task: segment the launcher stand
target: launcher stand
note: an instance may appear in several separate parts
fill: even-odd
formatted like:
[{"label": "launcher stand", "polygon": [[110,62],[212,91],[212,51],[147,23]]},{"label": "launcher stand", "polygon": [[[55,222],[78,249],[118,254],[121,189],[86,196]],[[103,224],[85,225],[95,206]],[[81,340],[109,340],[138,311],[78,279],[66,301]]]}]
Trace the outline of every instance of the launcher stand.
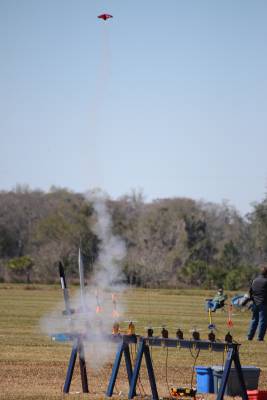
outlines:
[{"label": "launcher stand", "polygon": [[[113,392],[119,369],[122,357],[123,352],[124,354],[125,361],[127,373],[129,385],[130,386],[132,378],[132,364],[130,355],[129,344],[127,340],[123,339],[123,341],[122,342],[118,344],[118,347],[115,360],[113,367],[111,376],[106,394],[109,397],[113,396]],[[129,341],[133,343],[136,343],[136,337],[129,337]],[[135,390],[134,388],[133,395],[134,397],[135,395]]]},{"label": "launcher stand", "polygon": [[81,337],[76,337],[74,340],[68,367],[65,381],[63,389],[64,394],[65,393],[69,393],[69,391],[73,375],[75,364],[77,358],[77,354],[79,354],[79,361],[80,371],[82,386],[83,393],[89,393],[87,375],[85,359],[84,352],[84,347],[83,342]]},{"label": "launcher stand", "polygon": [[232,362],[234,361],[234,363],[240,385],[243,400],[248,400],[245,383],[240,362],[238,348],[240,344],[232,343],[229,344],[218,342],[187,340],[156,338],[140,338],[139,348],[132,376],[128,398],[131,399],[134,397],[135,393],[138,376],[139,376],[143,353],[145,356],[146,364],[153,400],[159,400],[153,368],[150,353],[149,346],[157,346],[174,347],[222,352],[227,351],[227,355],[220,387],[217,397],[217,400],[223,400],[224,393],[229,376]]},{"label": "launcher stand", "polygon": [[143,354],[145,355],[145,358],[147,370],[149,378],[150,385],[152,393],[152,398],[153,400],[157,400],[159,399],[157,389],[155,378],[152,361],[151,359],[149,347],[145,340],[141,340],[138,351],[134,369],[131,382],[130,384],[130,388],[128,398],[131,399],[135,396],[136,385],[140,370]]},{"label": "launcher stand", "polygon": [[234,361],[235,367],[242,392],[242,399],[244,400],[248,400],[248,397],[245,384],[238,352],[238,347],[234,347],[230,349],[229,349],[227,353],[227,356],[224,368],[224,370],[220,387],[217,397],[217,400],[222,400],[223,398],[226,386],[229,376],[231,368],[232,361]]}]

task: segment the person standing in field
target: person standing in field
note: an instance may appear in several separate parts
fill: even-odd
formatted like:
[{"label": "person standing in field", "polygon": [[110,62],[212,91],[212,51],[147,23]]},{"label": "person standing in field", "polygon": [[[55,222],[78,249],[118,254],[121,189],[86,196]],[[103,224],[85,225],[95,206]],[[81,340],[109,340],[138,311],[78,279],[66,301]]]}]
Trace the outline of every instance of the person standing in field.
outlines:
[{"label": "person standing in field", "polygon": [[261,271],[260,275],[255,278],[252,282],[250,289],[250,296],[253,301],[252,316],[248,332],[248,337],[247,335],[248,340],[252,340],[258,327],[258,341],[263,341],[266,332],[267,324],[267,265],[261,265]]}]

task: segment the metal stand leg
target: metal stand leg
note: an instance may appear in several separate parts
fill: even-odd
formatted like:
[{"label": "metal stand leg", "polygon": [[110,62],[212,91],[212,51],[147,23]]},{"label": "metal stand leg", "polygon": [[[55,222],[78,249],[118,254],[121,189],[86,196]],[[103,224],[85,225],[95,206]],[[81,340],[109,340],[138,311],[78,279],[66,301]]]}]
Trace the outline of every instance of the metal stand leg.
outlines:
[{"label": "metal stand leg", "polygon": [[246,387],[244,379],[241,365],[238,352],[236,351],[233,359],[234,361],[237,374],[240,384],[240,385],[242,392],[242,399],[244,400],[248,400],[247,390]]},{"label": "metal stand leg", "polygon": [[63,389],[64,394],[65,393],[69,393],[69,390],[73,374],[75,364],[77,356],[78,348],[79,345],[78,340],[75,340],[73,346],[70,358],[67,372],[65,382]]},{"label": "metal stand leg", "polygon": [[130,386],[131,381],[133,373],[132,370],[132,365],[128,343],[123,343],[119,344],[118,349],[113,367],[111,376],[107,391],[106,393],[108,397],[111,397],[113,393],[114,388],[117,377],[118,371],[120,366],[122,355],[123,352],[124,354],[126,367],[129,385]]},{"label": "metal stand leg", "polygon": [[[129,346],[128,344],[125,344],[124,349],[125,364],[126,364],[127,373],[129,385],[130,388],[130,386],[133,373],[132,368],[132,364],[130,355]],[[136,394],[137,393],[134,393],[134,397]]]},{"label": "metal stand leg", "polygon": [[248,400],[248,397],[245,384],[240,361],[239,357],[238,348],[237,347],[229,350],[228,349],[227,357],[224,370],[220,387],[217,398],[217,400],[222,400],[223,398],[226,386],[229,376],[231,368],[232,361],[234,361],[236,371],[237,375],[240,385],[242,393],[242,399],[244,400]]},{"label": "metal stand leg", "polygon": [[79,358],[80,372],[82,385],[83,393],[89,393],[86,366],[84,352],[84,347],[82,342],[80,342],[79,345],[78,350],[79,354]]},{"label": "metal stand leg", "polygon": [[143,354],[145,354],[145,359],[149,378],[152,394],[152,399],[155,400],[159,400],[156,384],[154,372],[152,363],[150,355],[149,346],[144,342],[146,341],[142,340],[139,347],[136,360],[134,369],[131,382],[130,389],[128,396],[129,399],[132,399],[135,395],[137,380],[139,375],[142,359]]},{"label": "metal stand leg", "polygon": [[122,356],[122,354],[124,350],[124,344],[123,342],[118,345],[118,348],[115,360],[113,367],[111,376],[110,380],[106,394],[109,397],[111,397],[113,393],[114,388],[118,372]]},{"label": "metal stand leg", "polygon": [[227,353],[227,358],[225,364],[224,370],[220,387],[217,397],[217,400],[223,400],[223,398],[227,382],[230,372],[232,362],[233,358],[233,349],[229,349]]},{"label": "metal stand leg", "polygon": [[151,358],[150,353],[149,346],[146,344],[145,343],[144,351],[146,362],[149,379],[152,393],[152,398],[153,400],[157,400],[159,399],[157,389],[154,372]]},{"label": "metal stand leg", "polygon": [[137,355],[134,368],[130,386],[129,394],[128,395],[128,399],[132,399],[135,396],[136,388],[137,381],[141,365],[143,353],[144,351],[144,345],[145,345],[144,341],[142,341],[139,346]]},{"label": "metal stand leg", "polygon": [[75,365],[77,357],[78,352],[79,354],[79,360],[80,370],[82,385],[83,393],[89,393],[88,384],[86,366],[84,354],[84,347],[82,341],[79,339],[75,339],[72,350],[70,358],[67,372],[65,382],[63,389],[64,394],[65,393],[69,393],[69,391],[73,375]]}]

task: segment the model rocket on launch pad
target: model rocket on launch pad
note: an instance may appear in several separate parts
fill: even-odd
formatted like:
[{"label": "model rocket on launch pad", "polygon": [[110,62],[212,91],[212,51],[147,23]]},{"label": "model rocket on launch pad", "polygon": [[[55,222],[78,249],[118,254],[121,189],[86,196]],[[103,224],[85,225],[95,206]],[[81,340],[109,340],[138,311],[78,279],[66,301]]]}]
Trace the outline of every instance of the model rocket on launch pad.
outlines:
[{"label": "model rocket on launch pad", "polygon": [[59,273],[61,285],[63,292],[65,306],[65,310],[63,311],[63,315],[69,315],[74,314],[75,310],[71,309],[70,305],[70,301],[69,294],[66,281],[64,268],[62,263],[60,260],[59,265]]}]

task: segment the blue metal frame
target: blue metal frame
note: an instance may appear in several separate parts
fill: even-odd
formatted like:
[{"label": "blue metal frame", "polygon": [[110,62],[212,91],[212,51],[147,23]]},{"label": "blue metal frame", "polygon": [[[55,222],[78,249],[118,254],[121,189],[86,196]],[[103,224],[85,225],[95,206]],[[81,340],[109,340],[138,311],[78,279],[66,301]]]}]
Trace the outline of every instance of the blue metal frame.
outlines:
[{"label": "blue metal frame", "polygon": [[224,370],[220,387],[217,397],[217,400],[222,400],[223,398],[231,367],[232,361],[234,362],[242,393],[242,400],[248,400],[248,397],[244,380],[238,352],[239,344],[235,343],[218,343],[218,342],[187,340],[156,338],[140,338],[140,342],[130,387],[128,398],[132,399],[134,396],[136,385],[140,370],[143,354],[145,354],[146,363],[153,400],[159,400],[154,373],[153,367],[151,359],[149,346],[156,346],[177,347],[204,350],[213,350],[219,352],[227,350],[227,355]]},{"label": "blue metal frame", "polygon": [[217,398],[217,400],[219,400],[223,399],[223,396],[225,391],[231,368],[232,361],[234,361],[236,371],[237,375],[239,381],[242,394],[242,399],[244,400],[248,400],[247,390],[245,384],[240,361],[237,347],[228,350],[227,356],[221,383]]},{"label": "blue metal frame", "polygon": [[[88,382],[85,359],[84,352],[84,347],[83,342],[87,340],[96,340],[97,342],[98,337],[93,337],[76,333],[61,333],[53,335],[56,341],[73,341],[73,344],[63,389],[63,393],[69,393],[69,391],[72,379],[77,356],[79,353],[79,359],[80,371],[83,393],[89,393]],[[122,353],[124,353],[125,360],[129,384],[130,385],[132,374],[132,366],[129,348],[128,343],[137,343],[137,339],[136,335],[118,335],[106,335],[106,339],[114,343],[118,343],[118,350],[115,363],[113,367],[112,375],[108,389],[108,393],[112,396],[113,390],[115,383],[118,371],[116,368],[119,369]],[[122,351],[120,355],[120,347]]]},{"label": "blue metal frame", "polygon": [[[217,396],[217,400],[223,400],[223,398],[233,361],[236,370],[241,389],[243,400],[248,400],[246,389],[239,356],[239,343],[214,342],[201,340],[185,340],[169,338],[151,337],[138,337],[135,335],[119,335],[117,336],[107,336],[112,342],[118,343],[118,347],[109,383],[106,394],[109,398],[112,396],[122,357],[122,354],[124,354],[129,386],[128,398],[131,399],[136,395],[136,386],[140,371],[143,355],[144,354],[153,400],[159,400],[153,366],[150,351],[150,346],[160,347],[161,346],[175,348],[175,347],[199,350],[221,352],[227,351],[227,355],[219,391]],[[77,356],[79,354],[80,369],[83,392],[89,393],[84,352],[83,340],[88,338],[73,334],[73,345],[66,376],[63,392],[68,394],[70,386]],[[139,344],[134,367],[133,369],[130,355],[129,344],[136,344],[139,339]]]},{"label": "blue metal frame", "polygon": [[141,340],[139,347],[135,364],[132,378],[129,391],[128,398],[131,399],[135,396],[135,393],[138,376],[139,376],[142,359],[143,354],[145,355],[145,359],[151,388],[152,394],[152,398],[153,400],[157,400],[159,399],[158,395],[153,366],[150,354],[149,347],[146,343],[145,340]]}]

